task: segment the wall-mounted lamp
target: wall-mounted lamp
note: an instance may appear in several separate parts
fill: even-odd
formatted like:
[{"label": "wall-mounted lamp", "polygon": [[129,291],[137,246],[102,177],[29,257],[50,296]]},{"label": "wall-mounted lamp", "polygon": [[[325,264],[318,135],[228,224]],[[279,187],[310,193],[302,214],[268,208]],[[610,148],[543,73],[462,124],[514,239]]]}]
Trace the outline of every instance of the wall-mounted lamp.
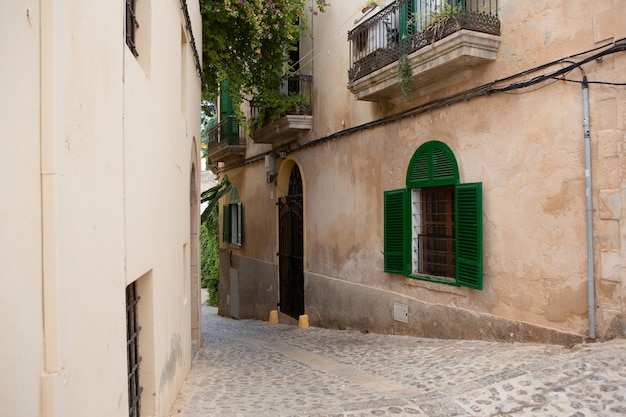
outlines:
[{"label": "wall-mounted lamp", "polygon": [[285,150],[280,150],[279,153],[279,157],[284,160],[285,158],[286,160],[287,155],[287,151]]},{"label": "wall-mounted lamp", "polygon": [[277,175],[275,172],[275,160],[273,155],[272,154],[269,154],[265,155],[265,167],[267,179],[267,183],[271,183],[275,181]]}]

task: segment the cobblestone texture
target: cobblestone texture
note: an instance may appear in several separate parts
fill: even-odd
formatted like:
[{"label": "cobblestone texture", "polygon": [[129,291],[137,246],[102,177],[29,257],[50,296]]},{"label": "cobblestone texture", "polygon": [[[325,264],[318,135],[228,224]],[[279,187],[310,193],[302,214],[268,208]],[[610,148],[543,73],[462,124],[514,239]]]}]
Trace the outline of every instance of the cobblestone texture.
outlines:
[{"label": "cobblestone texture", "polygon": [[473,341],[441,340],[311,328],[304,330],[288,325],[246,320],[238,321],[217,316],[215,308],[203,307],[203,346],[197,355],[185,384],[170,413],[171,417],[292,417],[426,416],[431,417],[473,416],[532,416],[581,417],[626,416],[626,340],[580,345],[569,348],[554,345],[497,343]]}]

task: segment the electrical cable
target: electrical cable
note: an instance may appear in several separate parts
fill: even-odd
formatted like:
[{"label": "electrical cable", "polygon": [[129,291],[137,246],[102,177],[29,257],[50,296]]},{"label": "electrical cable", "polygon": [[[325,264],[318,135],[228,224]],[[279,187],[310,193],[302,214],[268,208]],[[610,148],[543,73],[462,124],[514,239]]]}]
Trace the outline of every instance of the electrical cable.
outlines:
[{"label": "electrical cable", "polygon": [[[522,90],[549,80],[551,85],[557,81],[567,81],[578,82],[561,77],[577,68],[583,70],[582,65],[611,54],[626,51],[626,38],[622,38],[614,42],[562,58],[486,84],[440,99],[435,100],[395,114],[334,133],[325,137],[310,141],[295,148],[291,152],[303,150],[345,136],[403,119],[469,100],[498,93],[510,93],[517,90]],[[534,77],[526,81],[513,83],[500,87],[496,86],[501,83],[528,75],[556,65],[566,63],[570,64],[552,72]],[[217,172],[223,172],[244,166],[264,159],[264,155],[257,155],[238,164],[226,167]],[[590,84],[618,85],[619,86],[626,85],[626,83],[612,83],[604,81],[586,81]],[[598,50],[602,51],[576,62],[570,60],[570,58],[579,57]],[[528,93],[539,89],[528,91],[522,91],[516,94]]]}]

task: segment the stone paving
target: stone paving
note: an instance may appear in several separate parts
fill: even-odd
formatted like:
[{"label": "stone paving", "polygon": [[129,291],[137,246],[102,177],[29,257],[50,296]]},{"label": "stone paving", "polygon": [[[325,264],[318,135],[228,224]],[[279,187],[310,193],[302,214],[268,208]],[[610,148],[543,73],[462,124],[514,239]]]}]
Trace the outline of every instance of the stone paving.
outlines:
[{"label": "stone paving", "polygon": [[552,345],[528,344],[509,344],[473,341],[441,340],[413,337],[372,334],[316,328],[300,329],[296,326],[248,320],[235,320],[219,317],[215,308],[203,307],[203,345],[192,365],[192,369],[170,413],[170,417],[276,417],[420,416],[439,417],[464,416],[554,416],[580,417],[626,416],[626,340],[577,345],[572,348]]}]

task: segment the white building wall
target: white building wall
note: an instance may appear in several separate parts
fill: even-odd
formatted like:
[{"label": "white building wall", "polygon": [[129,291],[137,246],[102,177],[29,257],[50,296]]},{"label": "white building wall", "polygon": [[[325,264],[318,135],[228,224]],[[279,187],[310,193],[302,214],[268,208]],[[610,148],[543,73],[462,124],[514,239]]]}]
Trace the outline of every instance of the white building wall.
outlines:
[{"label": "white building wall", "polygon": [[[40,60],[39,51],[40,38],[38,1],[23,1],[19,5],[14,2],[5,2],[0,8],[0,53],[3,62],[0,66],[0,77],[3,81],[2,97],[0,104],[0,283],[4,289],[0,293],[0,414],[7,415],[34,416],[38,415],[40,403],[39,392],[39,379],[43,368],[42,299],[41,271],[42,267],[40,149],[40,117],[39,112],[40,80],[38,71],[24,72],[23,68],[38,68]],[[5,58],[10,56],[14,65],[8,65]]]},{"label": "white building wall", "polygon": [[[179,1],[153,3],[140,28],[151,28],[141,47],[151,49],[137,60],[125,45],[124,32],[125,2],[98,3],[75,0],[57,0],[46,2],[28,1],[0,6],[0,50],[4,58],[0,73],[6,87],[0,100],[0,135],[3,151],[0,157],[0,244],[0,283],[6,290],[0,296],[0,416],[125,416],[128,412],[125,287],[136,279],[141,298],[139,308],[141,363],[142,415],[165,416],[191,364],[193,319],[192,311],[198,312],[197,257],[197,222],[189,217],[200,214],[189,205],[197,197],[199,181],[199,124],[200,82],[188,43]],[[197,42],[201,37],[198,2],[188,2]]]}]

